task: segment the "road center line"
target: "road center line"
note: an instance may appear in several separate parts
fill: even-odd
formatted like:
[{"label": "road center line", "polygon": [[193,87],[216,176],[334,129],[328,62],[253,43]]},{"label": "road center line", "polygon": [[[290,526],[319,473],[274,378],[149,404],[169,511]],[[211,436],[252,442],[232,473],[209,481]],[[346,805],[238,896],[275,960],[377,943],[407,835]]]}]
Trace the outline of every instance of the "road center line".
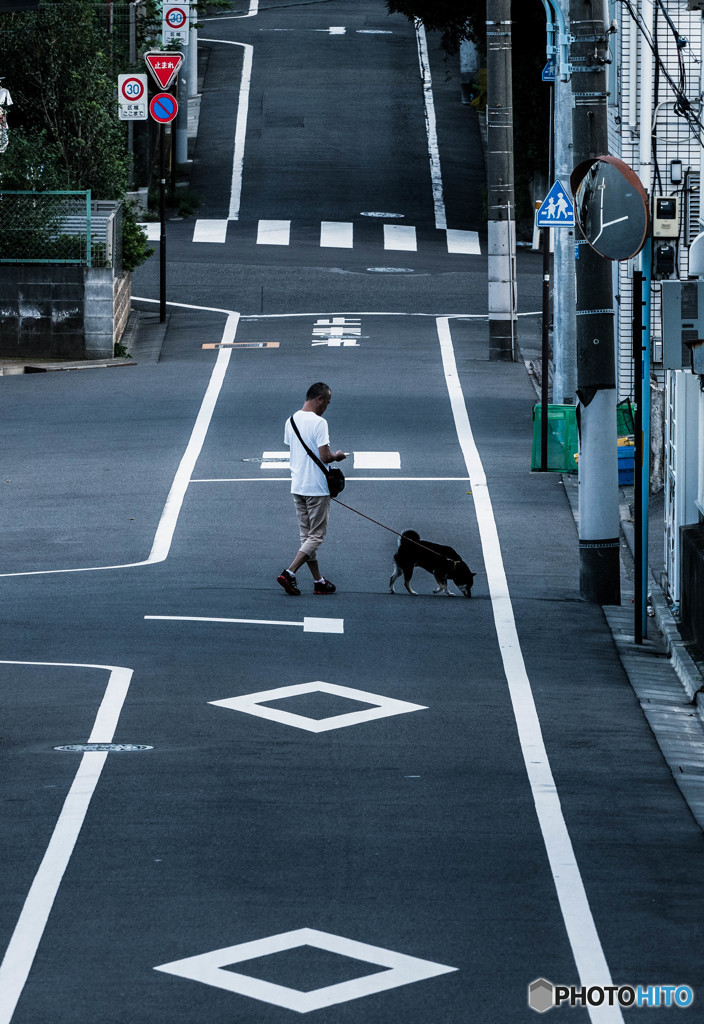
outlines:
[{"label": "road center line", "polygon": [[[443,477],[424,477],[360,476],[346,476],[346,482],[441,482],[456,481],[469,482],[469,477],[465,476]],[[290,476],[283,477],[254,477],[232,478],[194,478],[189,482],[193,483],[263,482],[280,481],[286,481],[290,483]]]},{"label": "road center line", "polygon": [[144,615],[144,620],[179,621],[238,624],[282,626],[302,627],[304,632],[325,633],[331,633],[340,634],[344,632],[344,619],[306,617],[301,621],[264,620],[254,619],[192,616],[160,615]]},{"label": "road center line", "polygon": [[[459,442],[470,477],[498,641],[529,782],[565,925],[582,986],[608,986],[612,982],[565,821],[543,738],[539,719],[519,640],[503,562],[497,528],[483,465],[474,439],[458,374],[448,318],[437,318],[437,329],[447,387]],[[594,1022],[624,1022],[619,1006],[588,1007],[590,1019]]]},{"label": "road center line", "polygon": [[416,18],[415,23],[420,68],[423,84],[425,111],[425,118],[435,216],[435,226],[439,229],[447,229],[447,223],[443,192],[442,180],[433,93],[426,34],[423,22]]},{"label": "road center line", "polygon": [[[11,573],[0,573],[0,578],[68,573],[75,572],[103,571],[144,566],[164,561],[168,556],[179,515],[193,471],[203,446],[233,349],[228,346],[220,349],[186,449],[177,470],[164,506],[149,555],[146,560],[116,565],[85,567],[70,569],[39,570]],[[178,304],[182,308],[201,309],[205,312],[218,312],[228,314],[221,341],[227,345],[234,340],[239,320],[239,313],[227,310]],[[159,302],[151,299],[140,299],[136,301]]]},{"label": "road center line", "polygon": [[[253,45],[229,40],[209,39],[203,38],[199,41],[210,43],[219,43],[243,47],[243,61],[236,120],[230,200],[227,220],[238,220],[240,210],[243,174],[244,154],[253,59]],[[250,15],[259,13],[256,9],[250,11]]]},{"label": "road center line", "polygon": [[[0,966],[0,1024],[10,1023],[33,963],[61,882],[77,840],[107,757],[108,752],[89,752],[83,754],[45,853],[28,894]],[[133,670],[117,666],[38,662],[0,661],[4,665],[26,665],[96,669],[107,670],[110,674],[88,743],[111,743],[131,679]]]}]

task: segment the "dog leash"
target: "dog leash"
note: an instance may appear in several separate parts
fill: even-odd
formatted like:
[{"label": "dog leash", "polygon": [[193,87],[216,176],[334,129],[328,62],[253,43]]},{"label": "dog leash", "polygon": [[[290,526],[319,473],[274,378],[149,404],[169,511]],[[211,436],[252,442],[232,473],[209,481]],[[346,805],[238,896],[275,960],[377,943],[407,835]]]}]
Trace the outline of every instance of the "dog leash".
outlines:
[{"label": "dog leash", "polygon": [[[403,534],[374,519],[357,509],[350,506],[336,498],[331,497],[331,501],[334,501],[349,510],[354,512],[362,517],[401,538],[427,551],[435,557],[438,557],[437,553],[420,542],[408,537],[403,538]],[[453,561],[453,564],[458,564],[451,559],[447,559],[447,561]]]}]

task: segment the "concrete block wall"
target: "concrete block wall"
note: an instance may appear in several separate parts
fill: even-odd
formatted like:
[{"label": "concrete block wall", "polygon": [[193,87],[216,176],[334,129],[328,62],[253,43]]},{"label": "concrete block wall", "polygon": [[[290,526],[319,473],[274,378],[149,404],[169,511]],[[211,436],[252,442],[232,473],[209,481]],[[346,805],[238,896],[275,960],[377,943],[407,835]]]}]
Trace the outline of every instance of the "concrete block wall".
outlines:
[{"label": "concrete block wall", "polygon": [[75,359],[85,358],[84,321],[84,268],[77,266],[23,264],[19,265],[0,265],[0,357],[33,359],[40,358]]},{"label": "concrete block wall", "polygon": [[113,353],[113,325],[114,291],[113,272],[111,268],[92,268],[86,271],[85,280],[85,356],[88,359],[111,358]]},{"label": "concrete block wall", "polygon": [[113,320],[114,324],[113,335],[113,344],[117,345],[120,341],[125,330],[131,310],[131,273],[125,271],[120,275],[115,277],[114,282]]},{"label": "concrete block wall", "polygon": [[122,337],[130,311],[131,299],[131,276],[128,272],[115,277],[112,269],[44,264],[0,265],[0,357],[24,359],[55,359],[70,360],[112,358],[115,344]]}]

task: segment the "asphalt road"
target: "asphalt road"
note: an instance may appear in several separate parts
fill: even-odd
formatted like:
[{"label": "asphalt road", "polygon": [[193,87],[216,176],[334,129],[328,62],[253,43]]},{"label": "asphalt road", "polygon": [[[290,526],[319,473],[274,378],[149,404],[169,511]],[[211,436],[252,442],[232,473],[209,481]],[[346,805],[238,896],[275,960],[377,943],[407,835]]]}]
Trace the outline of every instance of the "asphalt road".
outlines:
[{"label": "asphalt road", "polygon": [[[431,168],[416,31],[377,0],[263,7],[256,16],[207,21],[207,66],[193,175],[205,198],[196,218],[224,241],[194,242],[194,220],[168,225],[170,321],[159,360],[124,369],[2,378],[2,609],[3,613],[1,787],[0,1024],[267,1023],[310,1012],[316,1021],[511,1024],[534,1019],[526,988],[538,977],[563,985],[690,985],[696,993],[692,1009],[660,1008],[658,1020],[697,1020],[701,989],[704,901],[698,876],[704,841],[677,789],[624,674],[601,609],[579,601],[576,531],[559,477],[529,473],[534,393],[523,365],[488,362],[481,152],[476,119],[459,101],[458,74],[429,40],[441,179]],[[283,423],[319,378],[331,384],[330,443],[350,452],[342,501],[378,522],[336,505],[320,561],[339,592],[319,599],[302,570],[303,596],[288,598],[274,579],[298,548],[283,442]],[[434,596],[429,574],[414,575],[417,597],[387,592],[396,537],[378,524],[454,546],[477,574],[472,600]],[[521,310],[536,309],[540,258],[522,254]],[[617,1005],[552,1011],[595,1024],[622,1021]],[[144,310],[159,296],[155,258],[134,276]],[[416,249],[384,249],[384,225],[415,228]],[[447,229],[460,232],[479,252],[449,253]],[[334,236],[353,245],[321,246],[322,222],[339,225]],[[71,744],[116,744],[137,749],[60,750]]]}]

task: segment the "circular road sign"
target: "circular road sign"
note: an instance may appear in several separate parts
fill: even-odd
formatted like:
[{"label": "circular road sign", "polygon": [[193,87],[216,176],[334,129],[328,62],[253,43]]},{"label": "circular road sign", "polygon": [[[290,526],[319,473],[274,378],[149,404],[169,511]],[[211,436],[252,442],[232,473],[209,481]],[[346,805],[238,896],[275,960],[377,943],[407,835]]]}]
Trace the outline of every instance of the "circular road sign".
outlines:
[{"label": "circular road sign", "polygon": [[145,87],[140,77],[136,76],[127,78],[122,84],[121,89],[122,95],[125,101],[133,103],[139,101],[142,97],[145,91]]},{"label": "circular road sign", "polygon": [[150,112],[153,119],[160,123],[167,123],[173,120],[176,116],[178,112],[178,105],[174,96],[169,93],[163,92],[155,95],[150,102]]},{"label": "circular road sign", "polygon": [[586,240],[601,256],[614,261],[628,260],[638,254],[643,247],[650,231],[650,218],[648,197],[637,175],[625,162],[614,156],[606,155],[582,163],[573,171],[570,181],[574,197],[575,217]]},{"label": "circular road sign", "polygon": [[179,7],[174,7],[165,12],[164,18],[169,28],[176,30],[182,28],[187,20],[186,15],[183,9]]}]

